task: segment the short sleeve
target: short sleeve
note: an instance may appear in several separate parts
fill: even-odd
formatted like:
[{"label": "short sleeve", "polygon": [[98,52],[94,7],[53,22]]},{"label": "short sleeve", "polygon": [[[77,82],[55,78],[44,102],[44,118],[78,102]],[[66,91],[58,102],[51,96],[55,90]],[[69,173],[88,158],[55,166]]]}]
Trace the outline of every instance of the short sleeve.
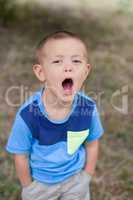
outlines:
[{"label": "short sleeve", "polygon": [[17,114],[9,136],[6,146],[6,150],[11,153],[17,153],[21,154],[30,152],[32,139],[32,135],[29,129],[19,114]]},{"label": "short sleeve", "polygon": [[94,105],[94,109],[92,115],[91,123],[90,127],[89,134],[86,140],[87,142],[91,142],[91,141],[99,139],[103,134],[104,133],[103,126],[102,126],[100,118],[96,105]]}]

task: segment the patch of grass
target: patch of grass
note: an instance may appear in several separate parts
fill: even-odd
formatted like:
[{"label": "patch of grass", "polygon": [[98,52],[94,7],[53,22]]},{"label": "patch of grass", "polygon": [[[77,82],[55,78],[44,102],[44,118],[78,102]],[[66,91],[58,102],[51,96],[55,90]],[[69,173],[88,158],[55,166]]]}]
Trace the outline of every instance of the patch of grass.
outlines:
[{"label": "patch of grass", "polygon": [[[0,138],[0,199],[5,200],[19,200],[21,189],[17,179],[12,158],[6,153],[4,149],[15,113],[18,107],[13,108],[8,105],[5,100],[5,94],[8,88],[12,86],[24,86],[28,87],[28,91],[35,91],[40,85],[36,80],[32,72],[33,57],[36,44],[43,36],[50,32],[60,29],[65,29],[79,33],[87,42],[91,49],[90,57],[93,68],[92,72],[86,83],[85,89],[88,94],[91,90],[93,98],[102,92],[100,108],[102,107],[103,111],[101,115],[105,130],[105,134],[101,141],[101,149],[100,158],[97,167],[97,173],[91,184],[92,200],[132,200],[133,187],[132,176],[132,166],[133,162],[132,155],[133,128],[132,111],[132,76],[133,72],[132,67],[133,61],[132,56],[133,48],[131,44],[132,32],[132,19],[127,12],[120,10],[114,12],[107,15],[100,13],[98,17],[93,14],[96,10],[90,12],[85,9],[79,11],[80,15],[78,16],[72,14],[71,10],[67,9],[54,11],[44,7],[35,7],[29,4],[19,8],[13,7],[3,7],[5,13],[0,12],[0,30],[1,34],[0,41],[1,45],[0,64],[2,71],[0,75],[0,98],[1,102],[0,127],[1,131]],[[129,99],[129,113],[124,115],[115,110],[111,103],[111,98],[114,92],[121,89],[126,84],[130,86],[128,91]],[[19,102],[19,95],[16,91],[9,96],[13,102]],[[119,98],[115,103],[120,105]],[[3,3],[9,1],[2,1]]]}]

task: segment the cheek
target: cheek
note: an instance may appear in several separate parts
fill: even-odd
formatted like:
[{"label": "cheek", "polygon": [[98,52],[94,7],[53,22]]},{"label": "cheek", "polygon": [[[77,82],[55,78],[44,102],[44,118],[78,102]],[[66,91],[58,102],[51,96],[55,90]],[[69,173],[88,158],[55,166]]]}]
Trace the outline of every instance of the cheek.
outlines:
[{"label": "cheek", "polygon": [[82,81],[83,79],[83,82],[86,77],[87,72],[84,70],[79,70],[76,75],[78,76],[76,77]]},{"label": "cheek", "polygon": [[57,87],[58,85],[60,75],[57,73],[52,73],[54,72],[50,73],[47,75],[46,81],[47,83],[50,87]]},{"label": "cheek", "polygon": [[56,78],[58,75],[59,74],[55,71],[57,70],[55,70],[51,68],[52,69],[50,69],[45,72],[46,76],[46,79],[53,80],[55,80],[52,78]]},{"label": "cheek", "polygon": [[86,78],[86,74],[84,70],[83,72],[81,69],[80,73],[77,74],[75,78],[77,78],[75,80],[77,81],[75,83],[77,84],[75,86],[78,88],[82,87],[82,85],[84,82]]}]

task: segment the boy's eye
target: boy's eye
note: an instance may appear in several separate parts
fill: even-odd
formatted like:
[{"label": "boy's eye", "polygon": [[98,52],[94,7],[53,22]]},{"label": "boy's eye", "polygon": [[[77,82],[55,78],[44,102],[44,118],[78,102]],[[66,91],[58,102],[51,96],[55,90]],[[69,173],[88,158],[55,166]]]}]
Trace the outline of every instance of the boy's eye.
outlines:
[{"label": "boy's eye", "polygon": [[81,60],[76,60],[78,59],[72,61],[75,63],[81,63]]},{"label": "boy's eye", "polygon": [[60,60],[55,60],[51,63],[60,63],[62,61]]}]

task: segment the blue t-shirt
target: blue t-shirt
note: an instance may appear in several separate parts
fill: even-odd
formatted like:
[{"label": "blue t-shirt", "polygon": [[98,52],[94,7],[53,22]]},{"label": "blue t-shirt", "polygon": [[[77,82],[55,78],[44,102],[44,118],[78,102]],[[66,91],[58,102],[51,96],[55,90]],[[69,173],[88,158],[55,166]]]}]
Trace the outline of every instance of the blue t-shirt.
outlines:
[{"label": "blue t-shirt", "polygon": [[31,176],[35,179],[41,182],[51,184],[57,183],[62,181],[80,171],[84,166],[86,157],[84,143],[85,141],[90,142],[99,139],[103,133],[103,130],[98,113],[95,102],[90,98],[86,96],[82,93],[77,93],[73,101],[72,108],[70,112],[66,118],[60,121],[53,120],[49,119],[49,118],[42,100],[42,93],[46,91],[42,89],[33,94],[20,108],[17,113],[6,147],[7,151],[14,154],[29,154],[29,161],[31,172]]}]

